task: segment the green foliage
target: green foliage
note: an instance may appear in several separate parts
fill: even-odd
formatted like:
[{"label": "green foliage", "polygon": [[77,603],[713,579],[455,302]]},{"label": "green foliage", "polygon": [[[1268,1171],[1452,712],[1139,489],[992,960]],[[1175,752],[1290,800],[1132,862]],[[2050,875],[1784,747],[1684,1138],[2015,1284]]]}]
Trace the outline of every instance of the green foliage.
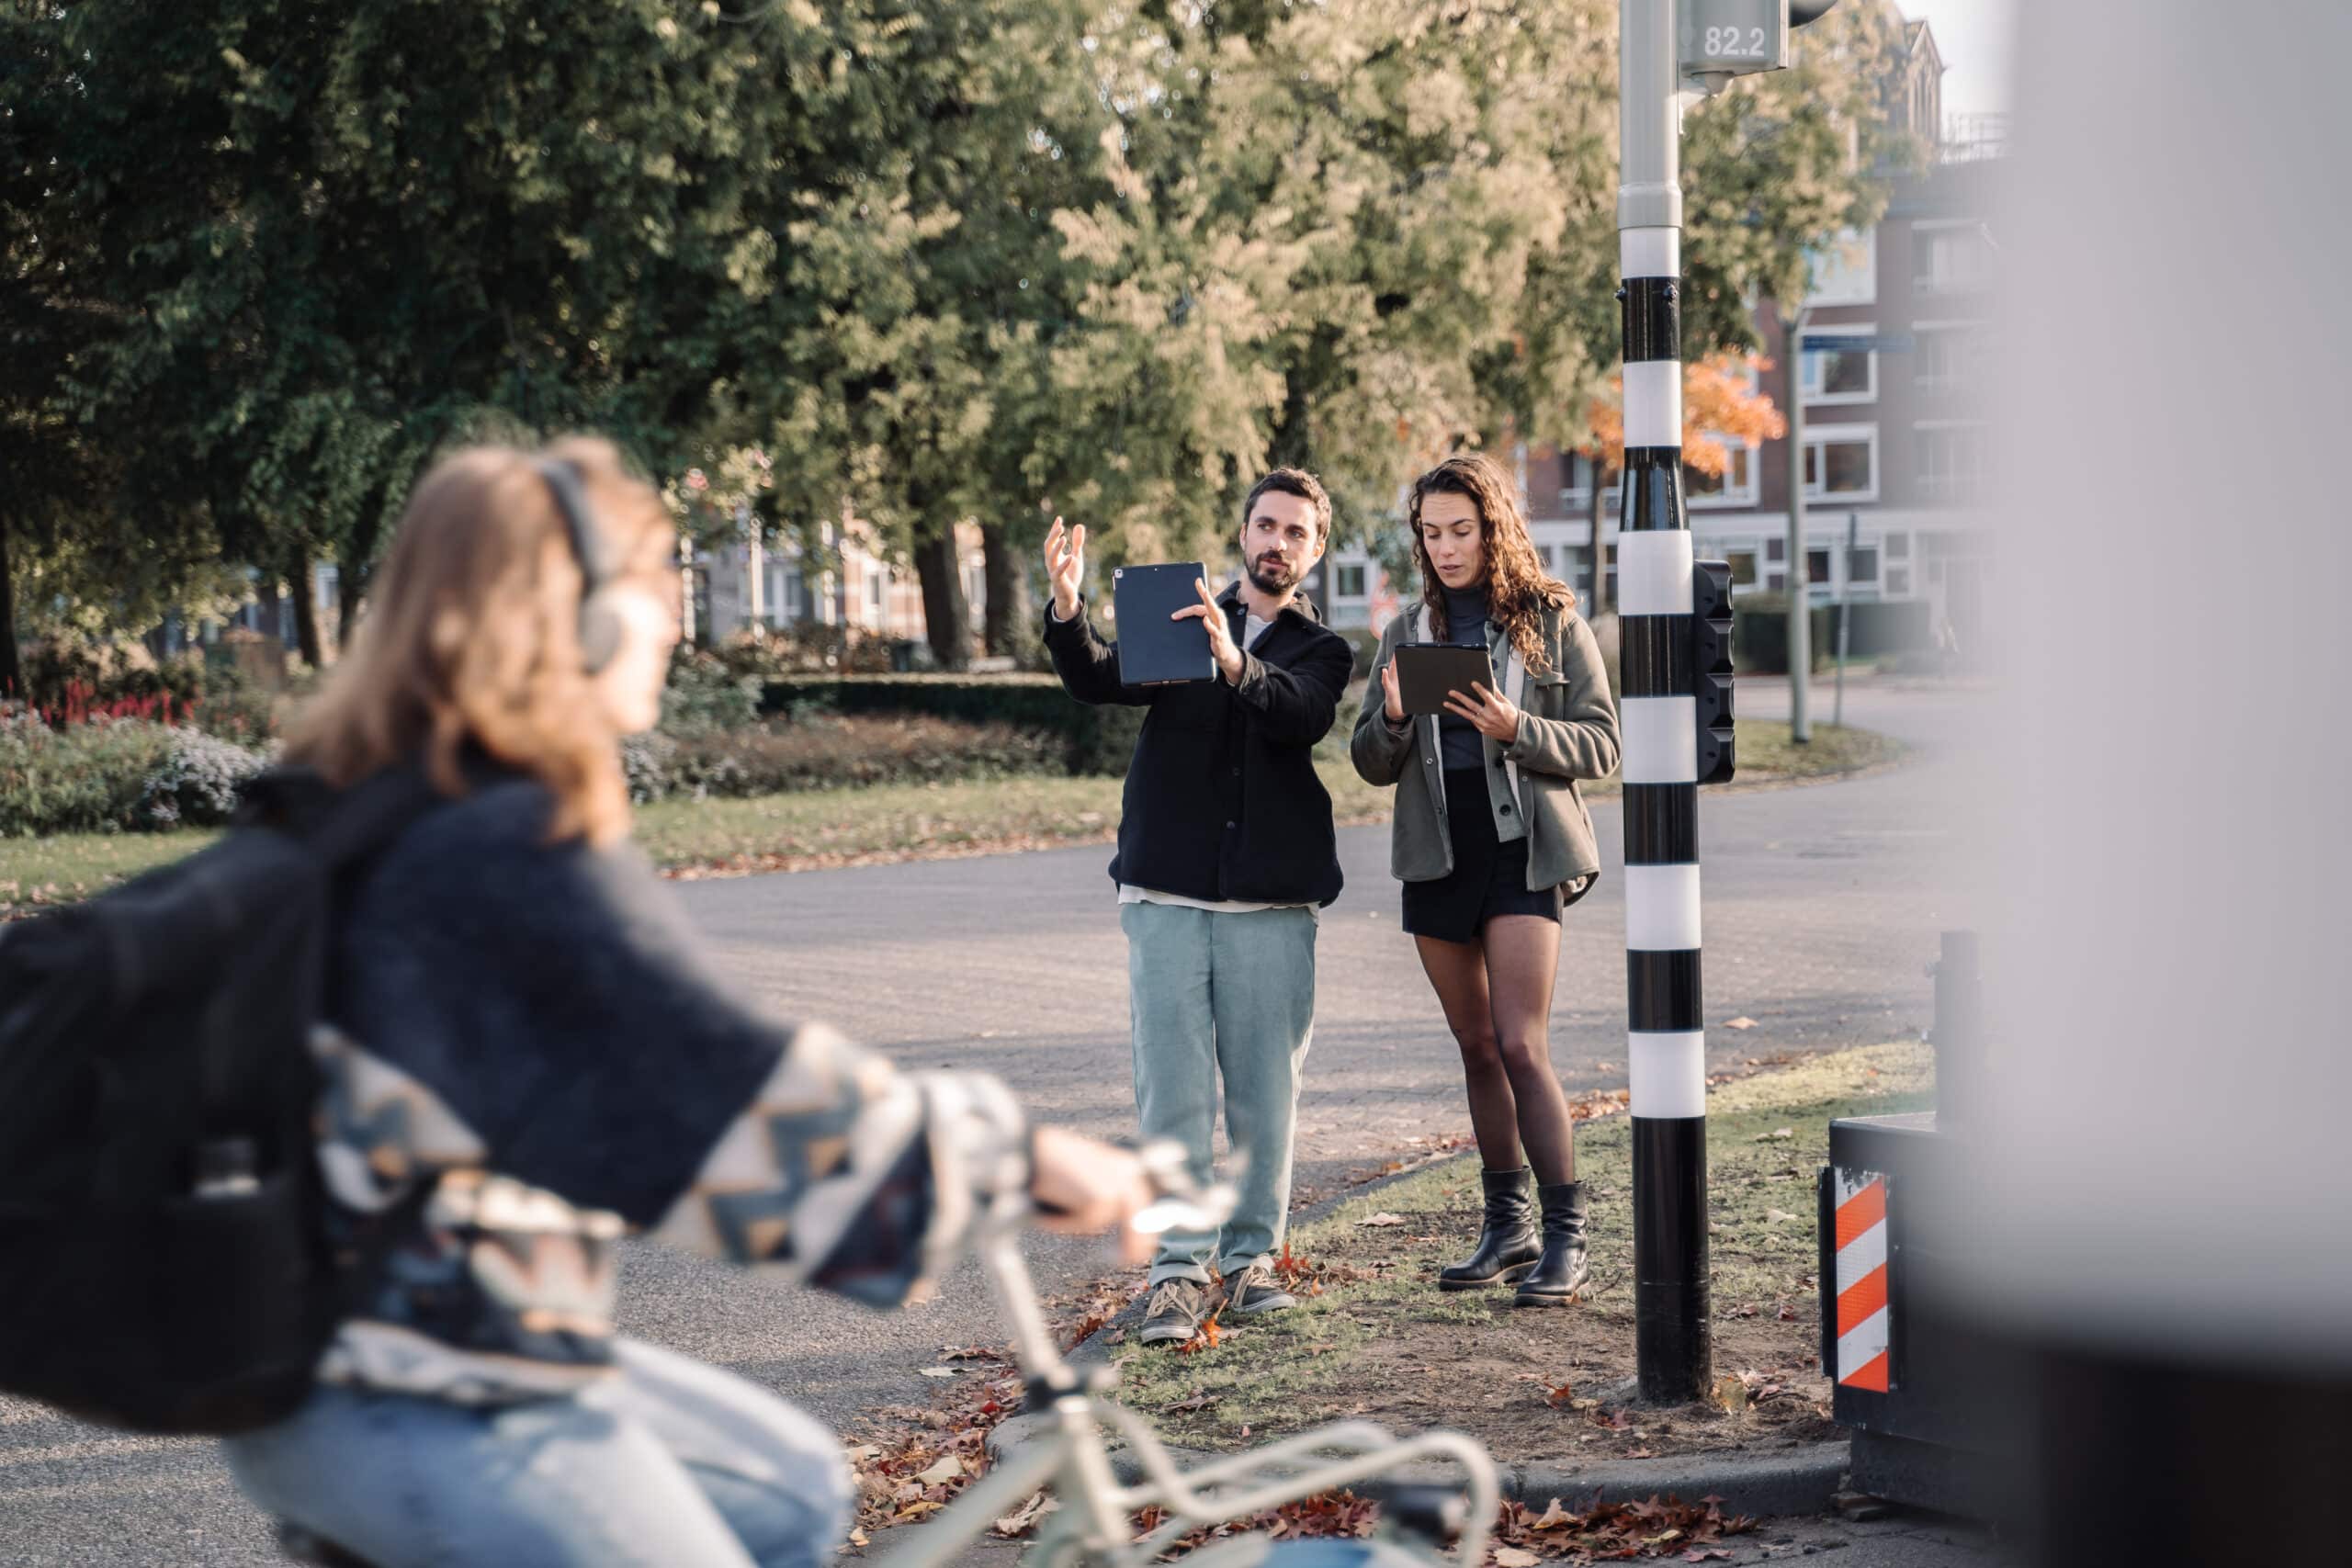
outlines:
[{"label": "green foliage", "polygon": [[757,678],[737,672],[723,659],[682,646],[673,656],[663,697],[662,716],[662,731],[674,737],[693,737],[741,729],[753,724],[759,716],[760,701]]},{"label": "green foliage", "polygon": [[12,285],[29,285],[29,345],[48,379],[23,389],[23,404],[110,437],[96,473],[119,515],[213,533],[231,558],[278,564],[298,547],[342,556],[347,571],[363,571],[420,467],[447,442],[485,434],[592,426],[613,434],[651,467],[672,467],[721,387],[761,353],[741,332],[748,309],[773,289],[777,166],[805,166],[824,104],[793,89],[830,73],[826,31],[808,6],[759,6],[760,26],[719,4],[684,8],[652,0],[493,0],[455,8],[425,0],[382,0],[327,9],[279,0],[69,4],[13,8],[0,22],[12,111],[0,124],[0,197]]},{"label": "green foliage", "polygon": [[681,794],[696,797],[749,798],[799,791],[991,778],[1064,772],[1065,745],[1058,736],[1000,722],[974,723],[920,715],[845,716],[811,714],[795,720],[685,738],[659,737],[629,747],[631,796],[641,802]]},{"label": "green foliage", "polygon": [[[846,0],[824,7],[797,0],[365,0],[329,8],[279,0],[52,0],[0,11],[0,544],[16,601],[63,626],[131,627],[231,588],[221,559],[286,574],[331,558],[359,585],[420,468],[451,442],[590,427],[612,433],[650,473],[703,479],[673,497],[703,544],[738,536],[738,511],[820,553],[851,512],[889,554],[915,558],[936,619],[961,593],[937,541],[978,517],[1024,561],[1055,511],[1091,525],[1095,562],[1226,555],[1245,486],[1273,462],[1313,467],[1334,491],[1342,540],[1381,534],[1407,476],[1451,447],[1575,440],[1616,355],[1613,7],[1605,0],[1328,0],[1314,6],[1129,6],[1111,0]],[[1685,340],[1691,352],[1748,341],[1747,299],[1800,288],[1809,247],[1874,219],[1902,151],[1881,136],[1877,95],[1900,38],[1887,7],[1846,6],[1802,34],[1795,69],[1745,80],[1688,117]]]},{"label": "green foliage", "polygon": [[1054,677],[1044,675],[989,676],[917,675],[838,679],[788,678],[765,682],[761,706],[765,713],[835,713],[846,716],[922,714],[970,723],[998,723],[1060,738],[1066,768],[1073,773],[1124,775],[1146,710],[1138,707],[1090,705],[1071,701]]},{"label": "green foliage", "polygon": [[103,720],[55,729],[27,715],[0,713],[0,835],[15,837],[65,832],[119,832],[149,826],[142,810],[149,780],[166,765],[174,750],[172,730],[139,720]]}]

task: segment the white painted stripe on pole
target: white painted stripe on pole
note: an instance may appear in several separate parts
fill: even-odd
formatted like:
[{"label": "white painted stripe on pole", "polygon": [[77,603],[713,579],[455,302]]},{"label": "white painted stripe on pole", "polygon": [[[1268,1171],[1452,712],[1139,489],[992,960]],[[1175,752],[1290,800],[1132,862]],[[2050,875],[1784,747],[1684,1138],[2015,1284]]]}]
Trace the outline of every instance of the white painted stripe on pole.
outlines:
[{"label": "white painted stripe on pole", "polygon": [[1694,696],[1679,695],[1659,697],[1626,697],[1621,705],[1623,782],[1626,784],[1693,784],[1697,777],[1697,748]]},{"label": "white painted stripe on pole", "polygon": [[1871,1272],[1887,1262],[1887,1225],[1883,1222],[1867,1228],[1837,1251],[1835,1260],[1835,1292],[1839,1295],[1859,1283]]},{"label": "white painted stripe on pole", "polygon": [[1636,1117],[1664,1119],[1700,1117],[1707,1114],[1703,1032],[1631,1032],[1628,1036],[1631,1114]]},{"label": "white painted stripe on pole", "polygon": [[1636,228],[1621,231],[1621,278],[1679,277],[1679,231],[1673,228]]},{"label": "white painted stripe on pole", "polygon": [[1890,1319],[1889,1309],[1881,1308],[1838,1339],[1837,1368],[1838,1379],[1842,1381],[1888,1349]]},{"label": "white painted stripe on pole", "polygon": [[1681,389],[1683,368],[1679,359],[1630,363],[1623,365],[1624,445],[1629,447],[1680,446],[1682,440]]},{"label": "white painted stripe on pole", "polygon": [[1690,614],[1693,609],[1693,545],[1691,533],[1683,527],[1620,532],[1617,541],[1617,582],[1620,614],[1630,615]]},{"label": "white painted stripe on pole", "polygon": [[1685,951],[1702,948],[1700,867],[1695,864],[1644,864],[1624,866],[1628,949],[1639,951]]}]

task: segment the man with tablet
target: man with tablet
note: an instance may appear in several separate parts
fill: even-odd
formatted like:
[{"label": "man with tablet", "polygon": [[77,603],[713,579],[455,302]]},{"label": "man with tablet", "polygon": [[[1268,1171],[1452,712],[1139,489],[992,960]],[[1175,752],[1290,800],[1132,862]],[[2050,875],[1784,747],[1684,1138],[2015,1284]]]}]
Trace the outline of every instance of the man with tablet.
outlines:
[{"label": "man with tablet", "polygon": [[1298,589],[1329,544],[1330,500],[1313,475],[1281,468],[1260,479],[1245,501],[1239,533],[1243,575],[1214,596],[1198,566],[1123,568],[1114,592],[1122,640],[1107,641],[1090,622],[1081,595],[1085,531],[1056,520],[1045,544],[1052,595],[1044,640],[1067,691],[1080,702],[1138,705],[1148,709],[1126,776],[1116,852],[1110,867],[1128,942],[1134,1078],[1143,1136],[1175,1138],[1189,1150],[1196,1179],[1210,1179],[1220,1078],[1228,1143],[1245,1163],[1238,1205],[1219,1235],[1169,1233],[1153,1263],[1142,1343],[1182,1346],[1210,1314],[1211,1265],[1223,1274],[1225,1311],[1245,1316],[1295,1305],[1272,1268],[1286,1223],[1301,1069],[1312,1030],[1317,912],[1341,890],[1329,797],[1315,770],[1312,749],[1330,728],[1353,661],[1349,642],[1323,626]]}]

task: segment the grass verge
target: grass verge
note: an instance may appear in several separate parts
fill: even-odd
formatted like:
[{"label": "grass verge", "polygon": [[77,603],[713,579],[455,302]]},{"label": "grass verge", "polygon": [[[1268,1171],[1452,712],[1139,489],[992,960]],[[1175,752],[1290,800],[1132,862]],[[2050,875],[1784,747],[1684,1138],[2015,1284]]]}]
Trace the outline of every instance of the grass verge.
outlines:
[{"label": "grass verge", "polygon": [[[663,800],[638,812],[638,837],[665,873],[691,877],[1009,852],[1110,840],[1116,832],[1122,785],[1120,778],[1037,774],[994,779],[797,792],[746,799]],[[211,832],[60,836],[0,840],[0,919],[87,897],[131,875],[185,856],[213,840]],[[1792,744],[1786,724],[1742,720],[1738,726],[1739,780],[1731,788],[1838,776],[1893,762],[1903,754],[1900,743],[1868,731],[1820,728],[1809,748]],[[1394,794],[1359,780],[1347,758],[1347,735],[1341,728],[1317,747],[1317,766],[1342,826],[1386,821]],[[1589,798],[1617,793],[1614,779],[1587,787]]]},{"label": "grass verge", "polygon": [[1826,1387],[1819,1374],[1814,1181],[1833,1117],[1921,1109],[1931,1087],[1931,1055],[1925,1045],[1891,1045],[1844,1051],[1717,1087],[1709,1125],[1715,1401],[1666,1411],[1634,1406],[1630,1120],[1620,1114],[1579,1125],[1577,1160],[1592,1211],[1592,1281],[1581,1304],[1565,1309],[1514,1309],[1508,1289],[1444,1294],[1434,1288],[1436,1269],[1469,1251],[1478,1228],[1480,1192],[1476,1156],[1452,1158],[1348,1202],[1292,1237],[1304,1299],[1287,1313],[1227,1325],[1186,1351],[1116,1347],[1124,1402],[1153,1416],[1172,1442],[1202,1449],[1234,1449],[1342,1417],[1365,1415],[1400,1430],[1442,1426],[1469,1432],[1506,1461],[1561,1462],[1774,1446],[1827,1436]]}]

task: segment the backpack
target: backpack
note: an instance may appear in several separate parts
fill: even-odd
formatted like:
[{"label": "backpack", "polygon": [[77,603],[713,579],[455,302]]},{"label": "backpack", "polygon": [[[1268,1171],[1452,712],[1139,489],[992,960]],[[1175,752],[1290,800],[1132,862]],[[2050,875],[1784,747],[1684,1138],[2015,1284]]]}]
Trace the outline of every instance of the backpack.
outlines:
[{"label": "backpack", "polygon": [[356,1259],[328,1255],[313,1139],[317,1077],[308,1036],[323,1013],[338,894],[352,871],[435,801],[421,770],[392,769],[338,794],[308,770],[278,768],[255,780],[229,834],[211,847],[87,903],[0,927],[0,1388],[107,1425],[161,1434],[233,1434],[283,1418],[310,1393],[313,1367],[334,1330]]}]

